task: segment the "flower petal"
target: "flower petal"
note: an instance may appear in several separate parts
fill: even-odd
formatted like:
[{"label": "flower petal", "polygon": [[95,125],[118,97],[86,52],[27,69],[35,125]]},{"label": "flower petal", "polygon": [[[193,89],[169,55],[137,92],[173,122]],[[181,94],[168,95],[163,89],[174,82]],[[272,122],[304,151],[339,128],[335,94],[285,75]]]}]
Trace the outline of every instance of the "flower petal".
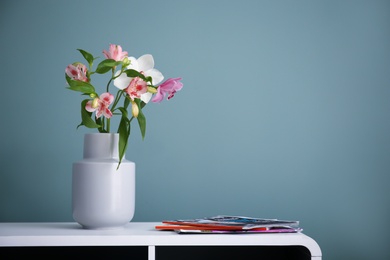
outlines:
[{"label": "flower petal", "polygon": [[126,88],[127,88],[130,83],[132,79],[133,78],[127,77],[128,76],[124,73],[122,73],[118,78],[114,79],[113,85],[122,90]]},{"label": "flower petal", "polygon": [[147,92],[143,94],[140,96],[140,98],[143,102],[148,103],[152,97],[153,94],[149,92]]},{"label": "flower petal", "polygon": [[104,103],[105,101],[105,105],[110,105],[114,100],[114,96],[111,94],[107,92],[100,95],[100,101],[101,99]]},{"label": "flower petal", "polygon": [[168,95],[168,99],[170,99],[174,96],[176,92],[182,89],[183,85],[180,81],[182,79],[180,78],[170,78],[164,82],[159,86],[157,90],[157,94],[155,96],[152,100],[152,102],[156,102],[158,103],[162,101],[165,97],[167,95]]},{"label": "flower petal", "polygon": [[152,102],[156,103],[160,103],[164,98],[165,97],[165,93],[161,91],[161,88],[158,88],[158,90],[157,94],[153,97]]},{"label": "flower petal", "polygon": [[128,57],[129,62],[130,60],[130,65],[126,68],[128,69],[132,69],[138,71],[139,71],[139,67],[137,59],[134,57]]},{"label": "flower petal", "polygon": [[122,47],[119,45],[114,44],[110,44],[109,51],[105,50],[103,50],[103,53],[106,59],[112,59],[117,61],[121,61],[122,60],[129,55],[128,54],[126,51],[122,51]]},{"label": "flower petal", "polygon": [[111,118],[112,117],[112,113],[108,108],[105,108],[103,109],[102,110],[103,117],[104,116],[107,118]]},{"label": "flower petal", "polygon": [[147,71],[145,71],[145,75],[146,77],[151,76],[152,78],[152,84],[155,85],[156,85],[163,81],[164,77],[162,73],[159,70],[155,69],[151,69]]},{"label": "flower petal", "polygon": [[88,101],[86,104],[85,109],[89,112],[93,112],[97,109],[95,108],[93,108],[92,105],[92,101]]},{"label": "flower petal", "polygon": [[154,60],[152,55],[150,54],[145,54],[137,59],[138,63],[138,66],[139,72],[144,72],[150,70],[154,68]]},{"label": "flower petal", "polygon": [[98,108],[96,111],[96,118],[100,118],[103,112],[102,109]]}]

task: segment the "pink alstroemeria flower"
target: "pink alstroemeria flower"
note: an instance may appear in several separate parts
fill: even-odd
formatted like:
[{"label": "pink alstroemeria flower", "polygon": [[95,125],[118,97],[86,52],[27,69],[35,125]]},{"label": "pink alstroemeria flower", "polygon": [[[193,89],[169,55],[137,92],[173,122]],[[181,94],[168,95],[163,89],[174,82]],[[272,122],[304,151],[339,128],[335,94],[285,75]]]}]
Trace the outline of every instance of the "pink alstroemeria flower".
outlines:
[{"label": "pink alstroemeria flower", "polygon": [[72,64],[68,65],[65,71],[66,73],[71,79],[81,81],[87,82],[89,81],[87,77],[87,69],[85,65],[80,63],[78,63],[74,65]]},{"label": "pink alstroemeria flower", "polygon": [[88,101],[85,107],[85,108],[88,112],[92,112],[97,111],[96,114],[96,118],[98,118],[102,115],[106,117],[107,118],[111,118],[112,114],[112,113],[109,108],[109,105],[113,102],[114,98],[114,96],[108,92],[106,93],[101,94],[97,101],[97,102],[92,101]]},{"label": "pink alstroemeria flower", "polygon": [[105,50],[103,50],[103,53],[107,60],[108,59],[112,59],[116,61],[121,61],[126,57],[128,56],[128,52],[124,51],[122,51],[122,47],[120,45],[110,44],[109,51]]},{"label": "pink alstroemeria flower", "polygon": [[157,94],[153,97],[152,102],[156,103],[160,103],[165,97],[167,95],[168,95],[167,99],[169,100],[170,99],[174,96],[177,91],[181,90],[183,86],[182,82],[180,82],[181,78],[170,78],[167,80],[159,86],[157,90]]},{"label": "pink alstroemeria flower", "polygon": [[134,100],[134,98],[141,98],[141,95],[146,93],[147,91],[147,84],[145,81],[138,77],[136,77],[132,79],[129,85],[125,90],[125,92],[129,95],[132,100]]}]

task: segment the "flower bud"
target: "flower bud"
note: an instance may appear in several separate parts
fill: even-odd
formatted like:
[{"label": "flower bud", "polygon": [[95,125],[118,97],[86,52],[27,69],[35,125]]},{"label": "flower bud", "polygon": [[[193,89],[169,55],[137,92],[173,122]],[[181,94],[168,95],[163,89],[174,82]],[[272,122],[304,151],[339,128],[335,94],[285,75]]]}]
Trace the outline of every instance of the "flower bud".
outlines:
[{"label": "flower bud", "polygon": [[125,67],[129,66],[131,62],[130,61],[127,56],[122,60],[123,67]]},{"label": "flower bud", "polygon": [[91,104],[92,108],[96,109],[99,105],[99,98],[94,98],[93,102],[92,100],[92,106]]},{"label": "flower bud", "polygon": [[97,94],[95,93],[90,93],[89,97],[90,96],[92,98],[96,98],[97,96]]},{"label": "flower bud", "polygon": [[153,87],[149,86],[147,87],[147,91],[153,94],[157,93],[157,89]]},{"label": "flower bud", "polygon": [[134,102],[132,102],[132,115],[136,118],[137,118],[139,113],[139,109],[138,105]]}]

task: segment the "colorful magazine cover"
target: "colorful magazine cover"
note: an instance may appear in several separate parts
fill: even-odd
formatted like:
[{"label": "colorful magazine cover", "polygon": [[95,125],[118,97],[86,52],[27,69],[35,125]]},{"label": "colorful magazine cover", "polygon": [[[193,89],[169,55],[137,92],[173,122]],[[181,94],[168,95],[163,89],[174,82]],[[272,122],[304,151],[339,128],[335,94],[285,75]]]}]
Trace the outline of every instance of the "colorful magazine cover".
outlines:
[{"label": "colorful magazine cover", "polygon": [[173,230],[179,233],[249,233],[247,232],[256,233],[269,233],[292,232],[299,232],[303,230],[299,226],[299,222],[294,220],[287,220],[269,219],[246,217],[240,216],[218,215],[218,216],[194,219],[176,220],[168,220],[162,221],[162,225],[155,226],[157,230]]},{"label": "colorful magazine cover", "polygon": [[172,230],[180,234],[245,234],[274,233],[295,233],[300,232],[303,230],[300,228],[286,228],[279,227],[281,228],[271,228],[264,230],[260,230],[254,229],[256,230],[203,230],[201,229],[199,230],[177,229]]}]

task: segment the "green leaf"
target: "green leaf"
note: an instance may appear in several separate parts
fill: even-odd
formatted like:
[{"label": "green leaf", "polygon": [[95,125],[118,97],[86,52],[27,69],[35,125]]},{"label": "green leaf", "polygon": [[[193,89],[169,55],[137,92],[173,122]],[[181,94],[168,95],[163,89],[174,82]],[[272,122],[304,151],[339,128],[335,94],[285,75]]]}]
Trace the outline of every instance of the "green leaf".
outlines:
[{"label": "green leaf", "polygon": [[108,133],[108,131],[104,129],[104,120],[103,122],[102,117],[98,118],[96,118],[95,121],[97,125],[99,125],[98,131],[101,133]]},{"label": "green leaf", "polygon": [[140,102],[140,106],[141,110],[145,105],[146,107],[146,103],[142,101]]},{"label": "green leaf", "polygon": [[85,108],[86,104],[89,100],[88,99],[81,101],[81,113],[82,123],[78,126],[83,125],[89,128],[98,128],[102,126],[100,125],[95,123],[95,121],[91,118],[92,114],[92,113],[87,111]]},{"label": "green leaf", "polygon": [[116,61],[112,59],[106,59],[104,60],[98,64],[96,71],[96,73],[103,74],[109,71],[118,65],[122,63],[121,61]]},{"label": "green leaf", "polygon": [[135,101],[137,104],[139,108],[139,113],[137,119],[140,128],[142,139],[146,138],[145,137],[146,131],[146,119],[142,111],[141,107],[141,100],[137,99],[135,99]]},{"label": "green leaf", "polygon": [[146,80],[144,81],[152,83],[152,79],[153,80],[151,76],[146,77]]},{"label": "green leaf", "polygon": [[124,71],[128,77],[132,77],[132,78],[136,77],[140,77],[141,78],[145,81],[147,81],[146,77],[144,75],[137,71],[132,69],[129,69]]},{"label": "green leaf", "polygon": [[123,158],[127,148],[127,145],[130,132],[130,124],[126,123],[125,121],[121,121],[118,128],[119,138],[119,148],[118,146],[119,152],[119,158],[121,162]]},{"label": "green leaf", "polygon": [[85,94],[95,93],[95,89],[90,83],[82,81],[74,80],[73,80],[68,76],[66,74],[66,79],[68,83],[69,86],[68,89],[75,91],[81,92]]},{"label": "green leaf", "polygon": [[125,107],[118,107],[117,109],[121,111],[122,115],[122,116],[121,120],[125,120],[126,122],[130,122],[130,120],[128,118],[128,113]]},{"label": "green leaf", "polygon": [[94,58],[92,54],[88,53],[88,52],[81,49],[77,49],[83,56],[86,60],[91,68],[93,63]]},{"label": "green leaf", "polygon": [[130,134],[130,121],[127,116],[127,111],[125,108],[121,107],[117,108],[122,112],[122,115],[120,123],[118,128],[119,138],[118,150],[119,156],[119,161],[117,169],[118,169],[121,163],[127,149],[128,141]]},{"label": "green leaf", "polygon": [[127,109],[130,103],[130,97],[126,96],[124,102],[124,108]]}]

